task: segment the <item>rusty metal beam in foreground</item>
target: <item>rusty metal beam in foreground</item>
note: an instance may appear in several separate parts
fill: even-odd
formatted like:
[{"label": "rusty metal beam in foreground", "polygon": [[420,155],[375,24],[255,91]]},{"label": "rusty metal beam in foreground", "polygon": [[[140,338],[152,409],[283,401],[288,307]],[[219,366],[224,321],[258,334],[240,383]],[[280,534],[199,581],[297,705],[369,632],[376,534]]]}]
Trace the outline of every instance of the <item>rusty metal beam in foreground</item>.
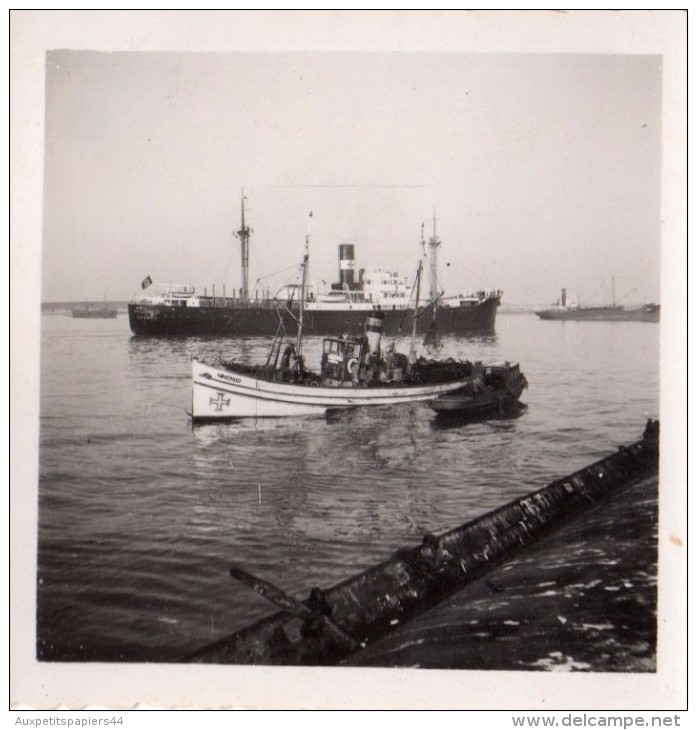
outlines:
[{"label": "rusty metal beam in foreground", "polygon": [[[649,420],[642,439],[585,468],[439,536],[427,535],[420,546],[399,550],[388,560],[325,591],[313,590],[302,611],[285,610],[203,648],[184,660],[197,663],[303,665],[329,665],[360,649],[478,578],[531,542],[601,500],[616,488],[658,471],[659,422]],[[260,580],[258,585],[271,585]]]}]

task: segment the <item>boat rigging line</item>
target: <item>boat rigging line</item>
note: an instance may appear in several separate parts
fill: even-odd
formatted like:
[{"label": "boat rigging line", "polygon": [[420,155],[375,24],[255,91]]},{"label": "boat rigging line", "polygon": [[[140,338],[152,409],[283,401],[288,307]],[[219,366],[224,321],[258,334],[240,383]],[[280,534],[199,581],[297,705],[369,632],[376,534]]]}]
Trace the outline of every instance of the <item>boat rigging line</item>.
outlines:
[{"label": "boat rigging line", "polygon": [[258,284],[265,280],[283,273],[296,269],[296,265],[292,265],[259,277],[255,281],[254,288]]}]

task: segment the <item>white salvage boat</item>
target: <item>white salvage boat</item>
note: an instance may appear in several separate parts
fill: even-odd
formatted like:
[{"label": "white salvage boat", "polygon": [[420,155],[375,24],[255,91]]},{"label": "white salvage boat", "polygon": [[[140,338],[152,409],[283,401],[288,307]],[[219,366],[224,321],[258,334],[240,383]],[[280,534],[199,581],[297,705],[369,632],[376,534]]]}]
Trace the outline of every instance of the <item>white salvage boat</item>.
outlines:
[{"label": "white salvage boat", "polygon": [[380,313],[376,313],[367,320],[365,338],[341,337],[324,339],[320,373],[305,370],[302,356],[298,356],[295,347],[288,345],[278,362],[279,351],[263,366],[257,368],[239,363],[220,361],[212,366],[193,359],[193,395],[192,414],[194,422],[251,417],[274,417],[294,415],[320,415],[336,409],[428,401],[463,387],[471,375],[471,364],[453,361],[437,362],[420,359],[413,362],[405,355],[393,352],[390,347],[381,351],[382,317]]},{"label": "white salvage boat", "polygon": [[[300,306],[296,345],[287,344],[281,357],[282,340],[279,332],[265,365],[258,367],[221,360],[211,365],[193,359],[192,421],[197,422],[252,417],[276,417],[294,415],[321,415],[331,410],[371,405],[387,405],[431,400],[462,387],[467,381],[469,363],[416,361],[414,346],[418,313],[413,317],[412,342],[409,356],[394,352],[392,345],[381,349],[384,313],[377,311],[368,315],[364,337],[341,336],[324,338],[319,374],[307,371],[302,353],[304,309]],[[309,235],[302,267],[302,283],[300,301],[304,303],[309,241]],[[420,263],[416,281],[416,301],[419,301],[421,269]]]},{"label": "white salvage boat", "polygon": [[[322,415],[329,411],[364,406],[379,406],[426,401],[433,403],[441,396],[458,391],[478,380],[478,364],[454,360],[436,361],[416,358],[415,342],[418,318],[424,313],[433,311],[433,305],[420,309],[415,305],[409,356],[395,352],[393,344],[382,346],[384,312],[377,310],[367,314],[364,336],[328,337],[324,339],[319,372],[307,371],[302,353],[308,248],[306,239],[306,251],[302,266],[302,280],[296,342],[286,345],[282,356],[283,341],[279,330],[266,363],[258,366],[222,360],[209,364],[193,359],[192,421],[198,422],[236,419],[301,415]],[[415,304],[419,301],[422,264],[420,262],[415,283]]]}]

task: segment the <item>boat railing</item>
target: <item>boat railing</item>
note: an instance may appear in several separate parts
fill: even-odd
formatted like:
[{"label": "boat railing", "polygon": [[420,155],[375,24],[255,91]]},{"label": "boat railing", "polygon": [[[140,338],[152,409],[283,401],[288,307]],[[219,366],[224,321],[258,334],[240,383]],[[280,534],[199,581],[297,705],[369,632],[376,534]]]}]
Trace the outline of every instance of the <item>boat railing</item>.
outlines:
[{"label": "boat railing", "polygon": [[274,309],[276,305],[276,299],[247,299],[228,297],[219,297],[201,297],[199,306],[203,308],[226,308],[233,307],[237,309]]}]

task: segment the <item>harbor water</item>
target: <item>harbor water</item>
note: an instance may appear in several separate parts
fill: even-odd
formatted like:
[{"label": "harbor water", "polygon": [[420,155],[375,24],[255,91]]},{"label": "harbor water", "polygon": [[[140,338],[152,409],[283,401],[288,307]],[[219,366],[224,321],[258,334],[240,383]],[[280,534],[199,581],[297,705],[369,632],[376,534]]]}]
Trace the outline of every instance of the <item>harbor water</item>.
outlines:
[{"label": "harbor water", "polygon": [[[520,411],[513,416],[473,422],[441,422],[425,403],[347,411],[323,417],[250,421],[196,426],[190,424],[191,356],[208,359],[218,355],[250,363],[266,360],[269,339],[134,338],[129,334],[127,318],[89,320],[51,314],[42,316],[37,598],[37,659],[48,661],[174,661],[276,610],[272,605],[227,575],[232,562],[303,599],[313,586],[327,587],[389,557],[398,547],[419,543],[424,533],[441,533],[607,455],[617,446],[640,438],[646,419],[659,416],[659,324],[626,322],[546,322],[528,314],[499,314],[494,336],[447,338],[437,356],[492,362],[518,361],[529,382]],[[318,365],[322,338],[309,338],[304,345],[308,367]],[[406,352],[409,342],[401,339],[397,348]]]}]

